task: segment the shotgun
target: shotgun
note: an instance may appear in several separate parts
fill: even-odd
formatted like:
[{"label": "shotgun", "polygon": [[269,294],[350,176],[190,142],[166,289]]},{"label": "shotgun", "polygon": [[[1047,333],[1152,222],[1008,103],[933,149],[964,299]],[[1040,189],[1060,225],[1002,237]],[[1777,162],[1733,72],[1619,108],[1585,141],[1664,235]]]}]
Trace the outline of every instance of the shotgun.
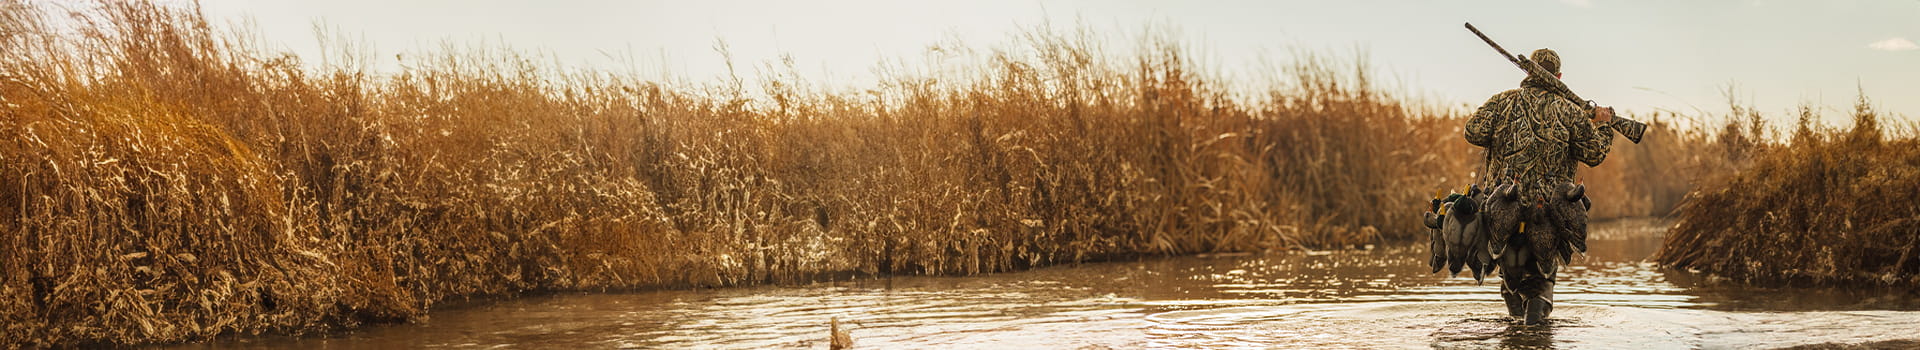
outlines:
[{"label": "shotgun", "polygon": [[[1465,23],[1466,28],[1493,48],[1502,56],[1524,71],[1530,76],[1545,82],[1549,85],[1546,89],[1579,106],[1591,114],[1597,106],[1592,101],[1583,99],[1570,90],[1563,82],[1539,65],[1523,55],[1517,56],[1509,53],[1470,23]],[[1640,143],[1648,126],[1641,122],[1614,115],[1609,123],[1614,131],[1635,143]]]}]

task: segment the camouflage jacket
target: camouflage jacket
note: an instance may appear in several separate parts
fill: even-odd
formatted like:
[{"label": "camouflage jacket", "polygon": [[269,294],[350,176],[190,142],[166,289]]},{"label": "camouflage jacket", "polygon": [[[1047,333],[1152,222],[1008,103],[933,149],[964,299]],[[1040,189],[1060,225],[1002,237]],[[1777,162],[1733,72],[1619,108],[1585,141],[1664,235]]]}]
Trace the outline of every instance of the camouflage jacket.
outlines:
[{"label": "camouflage jacket", "polygon": [[1573,182],[1577,162],[1596,167],[1604,160],[1613,140],[1609,125],[1590,122],[1590,112],[1581,106],[1556,96],[1529,78],[1518,88],[1496,94],[1478,109],[1466,124],[1465,137],[1470,143],[1485,148],[1485,162],[1477,183],[1485,189],[1499,183],[1508,182],[1520,184],[1524,198],[1530,201],[1544,199],[1554,184]]}]

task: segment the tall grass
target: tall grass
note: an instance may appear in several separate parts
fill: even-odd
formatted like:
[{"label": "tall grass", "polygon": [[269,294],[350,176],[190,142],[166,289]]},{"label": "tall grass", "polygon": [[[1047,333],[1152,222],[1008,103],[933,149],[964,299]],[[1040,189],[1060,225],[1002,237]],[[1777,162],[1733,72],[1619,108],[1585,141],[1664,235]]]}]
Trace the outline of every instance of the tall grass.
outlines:
[{"label": "tall grass", "polygon": [[1913,125],[1888,124],[1863,96],[1856,105],[1850,129],[1828,129],[1812,122],[1818,118],[1810,108],[1802,108],[1798,123],[1787,137],[1767,138],[1764,131],[1769,130],[1757,113],[1736,108],[1736,113],[1751,116],[1744,122],[1729,123],[1716,143],[1738,169],[1695,191],[1676,212],[1680,220],[1671,231],[1657,260],[1668,265],[1704,271],[1746,283],[1830,284],[1920,286],[1920,222],[1920,206],[1912,201],[1920,196],[1920,141]]},{"label": "tall grass", "polygon": [[[1148,39],[1138,52],[1112,54],[1086,32],[1034,30],[1018,43],[980,54],[958,67],[897,68],[869,90],[821,92],[791,73],[751,84],[737,79],[706,86],[672,85],[599,72],[544,68],[511,51],[448,52],[410,57],[397,75],[375,75],[351,66],[314,67],[299,57],[260,51],[245,36],[220,34],[196,10],[122,1],[64,9],[6,0],[0,9],[0,136],[0,241],[0,341],[30,345],[193,341],[223,334],[302,333],[419,317],[437,301],[538,290],[594,290],[794,282],[837,273],[975,274],[1051,264],[1163,254],[1352,246],[1414,237],[1416,217],[1431,190],[1464,185],[1480,156],[1460,139],[1462,119],[1371,88],[1361,67],[1305,58],[1279,74],[1280,84],[1258,93],[1235,93],[1219,77],[1199,74],[1176,41]],[[1648,145],[1621,147],[1612,163],[1586,174],[1600,195],[1616,188],[1621,199],[1601,199],[1600,216],[1662,214],[1676,183],[1662,172],[1612,170],[1662,162],[1699,142],[1657,134]]]}]

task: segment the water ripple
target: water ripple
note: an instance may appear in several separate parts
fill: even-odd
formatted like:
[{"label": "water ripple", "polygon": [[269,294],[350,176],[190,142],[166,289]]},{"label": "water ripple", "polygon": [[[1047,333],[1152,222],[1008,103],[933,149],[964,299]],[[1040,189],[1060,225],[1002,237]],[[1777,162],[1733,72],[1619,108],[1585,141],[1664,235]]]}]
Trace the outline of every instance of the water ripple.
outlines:
[{"label": "water ripple", "polygon": [[1465,348],[1739,348],[1913,338],[1920,325],[1920,298],[1910,292],[1728,287],[1684,272],[1667,270],[1645,261],[1659,239],[1643,229],[1598,227],[1608,233],[1592,243],[1592,255],[1578,257],[1562,273],[1555,316],[1545,326],[1522,326],[1505,316],[1498,295],[1498,277],[1475,283],[1471,278],[1425,273],[1425,247],[1410,245],[1359,251],[1303,252],[1223,257],[1198,256],[1044,268],[1025,272],[966,277],[910,277],[803,285],[613,294],[571,294],[521,298],[461,309],[435,311],[427,322],[373,328],[324,338],[246,338],[182,346],[190,348],[417,348],[656,348],[695,349],[826,348],[828,319],[839,317],[861,348],[1005,349],[1009,348],[1114,349],[1141,348],[1324,348],[1328,349]]}]

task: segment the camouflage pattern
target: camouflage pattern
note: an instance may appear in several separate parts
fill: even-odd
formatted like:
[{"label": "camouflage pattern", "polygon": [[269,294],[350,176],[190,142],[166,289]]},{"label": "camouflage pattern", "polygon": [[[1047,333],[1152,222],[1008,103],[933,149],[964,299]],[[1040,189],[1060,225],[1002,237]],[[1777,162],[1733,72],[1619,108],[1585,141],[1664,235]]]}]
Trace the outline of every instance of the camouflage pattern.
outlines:
[{"label": "camouflage pattern", "polygon": [[1489,188],[1502,183],[1518,184],[1525,202],[1535,203],[1544,201],[1558,184],[1572,183],[1578,163],[1598,166],[1605,158],[1612,144],[1611,124],[1591,122],[1587,110],[1550,92],[1541,81],[1529,77],[1521,87],[1496,94],[1478,109],[1466,125],[1465,136],[1469,143],[1485,148],[1485,162],[1478,183],[1480,187]]},{"label": "camouflage pattern", "polygon": [[[1512,316],[1523,317],[1528,324],[1541,323],[1552,311],[1553,290],[1559,265],[1567,262],[1575,251],[1585,252],[1585,213],[1589,206],[1582,187],[1573,184],[1578,165],[1599,166],[1610,149],[1613,135],[1612,124],[1591,122],[1592,111],[1555,93],[1553,81],[1529,75],[1518,88],[1498,93],[1479,108],[1466,124],[1465,137],[1471,144],[1485,148],[1485,162],[1477,186],[1494,190],[1478,200],[1483,204],[1481,230],[1502,279],[1501,293]],[[1534,51],[1531,59],[1543,69],[1558,74],[1561,61],[1553,51],[1544,49]]]},{"label": "camouflage pattern", "polygon": [[1560,68],[1560,59],[1556,52],[1549,49],[1542,48],[1531,53],[1529,57],[1537,64],[1550,73],[1556,74],[1561,73]]}]

